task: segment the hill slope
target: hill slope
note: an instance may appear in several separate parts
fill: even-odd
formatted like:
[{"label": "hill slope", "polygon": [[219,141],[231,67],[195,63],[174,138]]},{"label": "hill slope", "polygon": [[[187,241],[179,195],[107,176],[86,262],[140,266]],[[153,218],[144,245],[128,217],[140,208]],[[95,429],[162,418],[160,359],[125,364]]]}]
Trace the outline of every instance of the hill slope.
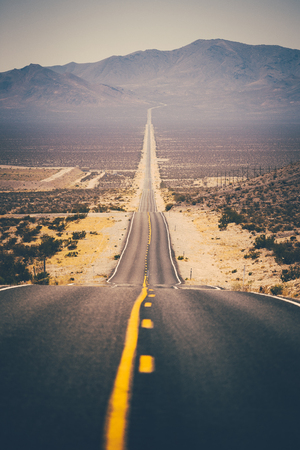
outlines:
[{"label": "hill slope", "polygon": [[0,105],[3,107],[17,107],[22,105],[47,105],[51,106],[66,105],[92,105],[98,104],[107,100],[112,101],[120,99],[124,94],[123,90],[99,83],[97,86],[92,86],[89,82],[70,73],[64,73],[60,74],[48,68],[43,68],[42,66],[32,64],[20,70],[15,69],[4,73],[0,73]]}]

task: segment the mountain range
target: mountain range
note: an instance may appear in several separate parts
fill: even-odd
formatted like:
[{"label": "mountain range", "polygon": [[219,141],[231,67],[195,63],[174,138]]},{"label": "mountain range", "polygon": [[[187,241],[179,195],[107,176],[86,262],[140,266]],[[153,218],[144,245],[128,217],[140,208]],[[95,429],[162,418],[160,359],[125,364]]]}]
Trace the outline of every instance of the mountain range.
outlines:
[{"label": "mountain range", "polygon": [[219,39],[215,40],[198,40],[184,47],[170,51],[149,50],[136,52],[125,56],[114,56],[95,63],[78,64],[74,62],[61,66],[43,67],[32,64],[22,69],[0,73],[0,118],[19,110],[80,111],[113,107],[152,106],[163,103],[174,108],[190,108],[199,114],[221,118],[227,116],[259,119],[264,118],[299,121],[300,117],[300,51],[276,46],[243,44]]}]

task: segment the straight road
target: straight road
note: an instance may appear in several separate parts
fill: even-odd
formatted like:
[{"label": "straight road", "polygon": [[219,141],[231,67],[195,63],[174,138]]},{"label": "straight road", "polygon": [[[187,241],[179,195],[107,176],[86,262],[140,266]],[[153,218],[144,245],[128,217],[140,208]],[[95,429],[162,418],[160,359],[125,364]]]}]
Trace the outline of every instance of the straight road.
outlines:
[{"label": "straight road", "polygon": [[138,211],[133,215],[130,229],[127,237],[126,244],[117,269],[108,281],[116,285],[128,285],[138,284],[142,285],[146,275],[148,283],[154,285],[158,284],[167,286],[179,284],[180,280],[171,257],[171,250],[167,224],[165,219],[162,213],[157,212],[154,192],[152,184],[152,176],[151,169],[152,165],[151,136],[152,131],[151,116],[151,108],[148,112],[148,117],[145,134],[146,144],[146,159],[143,188],[139,205]]},{"label": "straight road", "polygon": [[130,230],[117,268],[106,287],[54,286],[28,286],[0,290],[0,448],[7,450],[25,449],[36,450],[102,450],[222,449],[257,450],[282,449],[292,450],[300,448],[300,391],[298,386],[300,371],[300,302],[262,295],[219,290],[206,286],[188,288],[181,283],[171,256],[168,231],[163,214],[157,211],[152,184],[150,135],[152,131],[150,111],[146,129],[148,143],[144,188],[138,211],[132,217]]}]

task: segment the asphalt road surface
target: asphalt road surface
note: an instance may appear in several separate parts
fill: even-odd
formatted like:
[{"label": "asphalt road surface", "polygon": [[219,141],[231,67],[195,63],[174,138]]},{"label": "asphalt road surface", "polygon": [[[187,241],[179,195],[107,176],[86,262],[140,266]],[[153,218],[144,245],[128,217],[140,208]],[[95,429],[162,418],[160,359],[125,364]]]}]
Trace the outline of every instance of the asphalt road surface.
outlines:
[{"label": "asphalt road surface", "polygon": [[[142,196],[139,211],[134,214],[123,252],[116,270],[105,287],[63,286],[24,286],[0,290],[0,448],[4,450],[105,450],[228,449],[300,449],[300,302],[275,297],[227,291],[205,285],[192,289],[182,284],[171,256],[168,232],[163,215],[156,210],[151,182],[150,159],[145,174],[145,191]],[[151,132],[151,117],[149,113],[147,127]]]}]

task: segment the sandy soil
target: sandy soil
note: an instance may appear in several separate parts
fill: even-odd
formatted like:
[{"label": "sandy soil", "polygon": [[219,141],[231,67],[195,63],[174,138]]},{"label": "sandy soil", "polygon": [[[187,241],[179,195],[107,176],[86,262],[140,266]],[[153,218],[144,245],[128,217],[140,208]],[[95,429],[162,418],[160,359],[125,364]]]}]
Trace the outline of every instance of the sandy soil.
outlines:
[{"label": "sandy soil", "polygon": [[[50,259],[46,260],[46,270],[51,276],[51,284],[56,284],[63,285],[72,283],[76,284],[93,285],[98,285],[105,284],[107,278],[113,270],[117,262],[113,256],[120,254],[130,221],[131,213],[115,212],[113,213],[91,213],[84,219],[77,222],[71,222],[68,227],[59,239],[66,239],[71,236],[73,231],[86,231],[86,238],[78,241],[78,245],[76,250],[78,257],[65,257],[71,251],[66,248]],[[41,231],[47,234],[57,237],[55,233],[47,229]]]},{"label": "sandy soil", "polygon": [[3,166],[0,166],[0,190],[15,190],[46,191],[56,189],[70,188],[92,189],[98,186],[100,179],[104,176],[105,172],[95,171],[95,175],[92,179],[85,181],[81,181],[88,176],[92,172],[84,172],[76,167],[61,167],[51,168],[31,167]]},{"label": "sandy soil", "polygon": [[45,182],[50,182],[58,178],[60,178],[69,172],[72,171],[73,168],[63,168],[51,176],[40,181]]},{"label": "sandy soil", "polygon": [[[214,212],[200,210],[196,208],[176,208],[166,213],[172,244],[180,273],[186,284],[191,285],[203,285],[218,286],[226,289],[237,290],[243,290],[269,293],[272,286],[279,284],[285,286],[284,295],[297,296],[300,292],[300,282],[294,281],[283,283],[280,278],[281,271],[284,266],[279,266],[269,251],[260,249],[260,256],[257,260],[245,259],[244,255],[249,253],[249,249],[253,245],[255,238],[251,233],[234,224],[230,224],[226,230],[219,231],[218,225],[219,215]],[[178,260],[178,256],[183,256],[184,260]]]},{"label": "sandy soil", "polygon": [[58,167],[46,168],[24,167],[0,166],[0,190],[10,190],[46,191],[55,189],[70,188],[74,182],[80,177],[84,177],[86,174],[77,167],[72,167],[66,168]]}]

